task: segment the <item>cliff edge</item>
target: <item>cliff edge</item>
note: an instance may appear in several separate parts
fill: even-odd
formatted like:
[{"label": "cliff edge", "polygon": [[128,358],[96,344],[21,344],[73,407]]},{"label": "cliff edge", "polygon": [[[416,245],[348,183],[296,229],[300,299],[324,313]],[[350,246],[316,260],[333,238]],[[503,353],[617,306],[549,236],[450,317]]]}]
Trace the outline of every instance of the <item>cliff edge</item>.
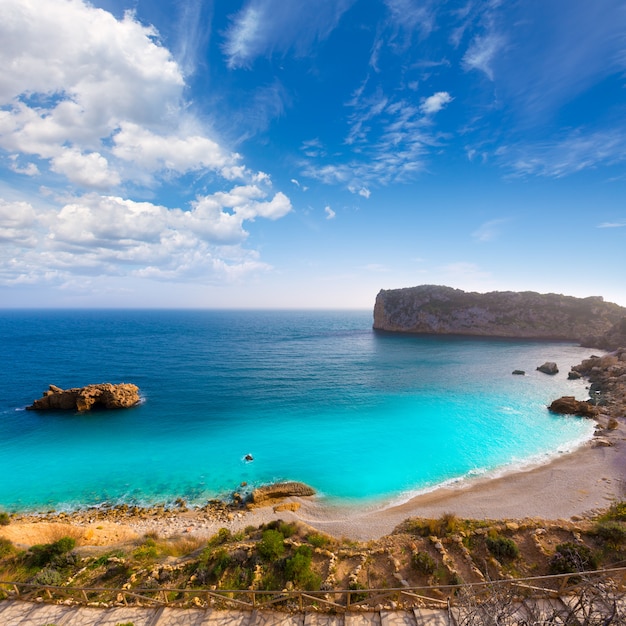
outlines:
[{"label": "cliff edge", "polygon": [[557,294],[541,294],[534,292],[492,292],[483,294],[435,285],[423,285],[415,287],[380,291],[376,297],[373,329],[393,332],[435,334],[453,334],[512,338],[526,338],[575,341],[588,346],[605,347],[606,339],[616,327],[626,324],[626,308],[604,301],[602,297],[579,298]]}]

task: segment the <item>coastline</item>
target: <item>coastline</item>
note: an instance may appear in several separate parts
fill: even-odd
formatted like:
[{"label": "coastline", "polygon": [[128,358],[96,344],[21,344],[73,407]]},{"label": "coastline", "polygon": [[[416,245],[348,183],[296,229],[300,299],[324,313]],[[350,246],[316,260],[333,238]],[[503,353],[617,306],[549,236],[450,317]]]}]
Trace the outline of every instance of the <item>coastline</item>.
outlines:
[{"label": "coastline", "polygon": [[137,510],[132,507],[114,507],[108,510],[89,509],[68,513],[17,515],[9,526],[0,527],[0,535],[25,546],[44,541],[47,535],[56,536],[71,529],[81,543],[92,545],[109,545],[133,540],[147,533],[157,533],[162,537],[185,535],[208,538],[224,527],[234,532],[249,526],[257,526],[276,520],[297,521],[334,537],[362,541],[375,540],[391,533],[401,523],[409,517],[438,518],[446,512],[468,519],[515,520],[534,518],[549,520],[578,520],[590,517],[626,496],[626,439],[623,422],[614,429],[599,428],[594,438],[576,450],[565,454],[544,465],[509,473],[496,478],[482,477],[458,485],[439,488],[412,498],[406,502],[372,510],[328,505],[315,498],[290,497],[277,504],[250,509],[214,503],[211,507],[170,509],[159,507]]},{"label": "coastline", "polygon": [[184,535],[208,539],[222,527],[236,532],[248,526],[257,526],[276,520],[297,521],[335,537],[362,541],[375,540],[389,534],[409,517],[438,518],[448,512],[465,519],[518,520],[530,518],[554,521],[576,521],[591,517],[610,506],[611,502],[626,499],[626,374],[622,374],[626,360],[626,349],[600,357],[593,357],[575,368],[588,378],[594,391],[603,394],[605,402],[595,420],[597,429],[589,442],[542,465],[510,472],[498,477],[484,476],[442,487],[416,496],[405,502],[372,509],[330,505],[315,497],[288,497],[281,502],[250,509],[241,502],[227,503],[213,500],[203,507],[189,508],[181,500],[173,509],[162,506],[142,508],[125,505],[113,507],[95,507],[68,513],[15,514],[8,526],[0,526],[0,535],[23,547],[54,540],[64,535],[74,536],[81,545],[100,546],[131,541],[151,532],[165,538]]}]

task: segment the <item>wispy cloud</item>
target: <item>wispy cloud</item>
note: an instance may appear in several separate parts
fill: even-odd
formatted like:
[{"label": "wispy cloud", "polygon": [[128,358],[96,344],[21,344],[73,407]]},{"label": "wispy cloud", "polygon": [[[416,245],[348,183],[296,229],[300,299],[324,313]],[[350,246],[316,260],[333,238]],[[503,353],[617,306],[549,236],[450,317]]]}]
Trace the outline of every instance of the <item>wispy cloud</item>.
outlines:
[{"label": "wispy cloud", "polygon": [[571,131],[567,136],[556,138],[551,141],[523,142],[499,148],[496,154],[501,163],[512,170],[515,175],[535,175],[559,178],[587,169],[626,162],[626,128],[616,128],[606,131],[602,130],[591,133],[582,129]]},{"label": "wispy cloud", "polygon": [[482,71],[490,80],[494,80],[493,64],[493,60],[504,45],[505,41],[502,35],[494,33],[490,33],[485,35],[476,36],[463,57],[463,65],[465,69]]},{"label": "wispy cloud", "polygon": [[626,226],[626,220],[618,222],[605,222],[598,224],[597,228],[625,228]]},{"label": "wispy cloud", "polygon": [[326,218],[327,220],[331,220],[335,218],[336,216],[336,212],[329,206],[325,206],[324,210],[326,214]]},{"label": "wispy cloud", "polygon": [[297,56],[308,54],[316,43],[327,38],[337,25],[343,15],[356,0],[318,0],[314,3],[286,2],[282,0],[248,0],[245,6],[232,17],[231,26],[225,34],[225,40],[222,48],[230,68],[250,68],[255,59],[261,56],[269,56],[274,53],[285,54],[290,51]]},{"label": "wispy cloud", "polygon": [[493,241],[499,237],[502,225],[509,221],[508,219],[500,219],[490,220],[484,223],[472,233],[472,238],[481,243]]}]

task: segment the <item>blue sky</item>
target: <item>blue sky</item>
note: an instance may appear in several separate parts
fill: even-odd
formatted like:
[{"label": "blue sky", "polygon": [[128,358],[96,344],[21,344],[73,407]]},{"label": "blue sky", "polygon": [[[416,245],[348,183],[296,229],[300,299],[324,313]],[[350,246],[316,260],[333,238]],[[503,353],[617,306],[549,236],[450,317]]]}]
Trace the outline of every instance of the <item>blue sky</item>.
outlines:
[{"label": "blue sky", "polygon": [[530,290],[582,296],[599,295],[626,306],[626,6],[623,1],[501,0],[307,0],[1,0],[0,13],[0,307],[142,307],[371,308],[378,290],[429,283],[477,291]]}]

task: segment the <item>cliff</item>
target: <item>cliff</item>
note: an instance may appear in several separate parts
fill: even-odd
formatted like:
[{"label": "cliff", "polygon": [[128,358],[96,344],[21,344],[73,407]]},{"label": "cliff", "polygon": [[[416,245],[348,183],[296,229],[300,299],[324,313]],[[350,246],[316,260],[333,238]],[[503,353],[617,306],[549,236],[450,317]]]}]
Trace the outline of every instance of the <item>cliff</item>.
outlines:
[{"label": "cliff", "polygon": [[48,390],[44,392],[42,398],[34,401],[32,405],[27,407],[28,410],[73,410],[81,412],[90,410],[94,407],[110,409],[128,408],[137,404],[140,400],[138,386],[126,383],[117,384],[103,383],[104,384],[88,385],[84,387],[64,390],[51,384]]},{"label": "cliff", "polygon": [[600,297],[578,298],[556,294],[541,294],[534,292],[493,292],[482,294],[442,286],[422,285],[417,287],[389,290],[381,290],[377,296],[374,311],[374,329],[394,332],[436,334],[455,334],[498,337],[546,339],[575,341],[599,347],[603,336],[605,343],[615,327],[626,318],[626,308],[605,301]]}]

